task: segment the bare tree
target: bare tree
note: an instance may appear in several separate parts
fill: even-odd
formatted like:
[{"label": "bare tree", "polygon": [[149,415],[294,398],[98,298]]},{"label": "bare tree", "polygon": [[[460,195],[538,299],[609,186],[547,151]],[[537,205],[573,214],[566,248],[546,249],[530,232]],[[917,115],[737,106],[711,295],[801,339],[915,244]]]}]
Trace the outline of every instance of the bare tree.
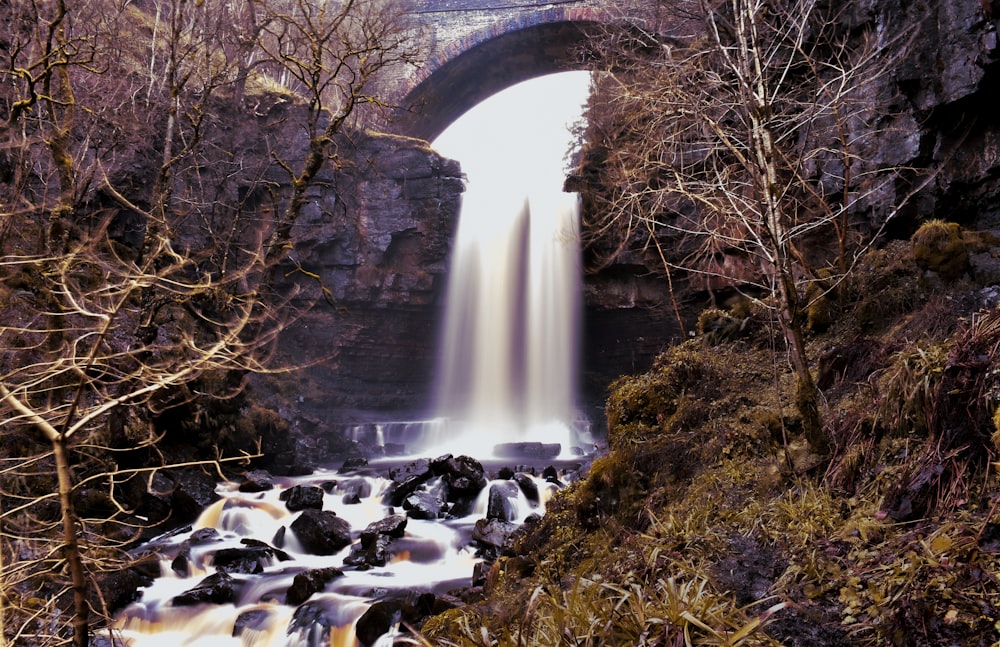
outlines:
[{"label": "bare tree", "polygon": [[[118,568],[112,526],[121,526],[128,510],[115,485],[130,474],[152,474],[163,466],[162,458],[141,466],[119,466],[117,455],[142,449],[156,457],[161,440],[151,419],[197,400],[234,398],[243,388],[246,374],[273,370],[268,358],[274,340],[295,313],[286,305],[296,296],[269,290],[274,269],[294,247],[292,227],[324,165],[337,174],[336,141],[364,107],[381,105],[373,79],[382,69],[414,60],[393,2],[246,0],[242,3],[156,0],[145,9],[108,0],[0,2],[0,21],[9,27],[0,37],[0,118],[6,123],[0,142],[0,390],[0,572],[5,598],[0,602],[4,639],[16,644],[87,644],[94,616],[105,614],[93,579],[101,570]],[[232,120],[246,117],[243,98],[268,92],[279,76],[307,134],[301,152],[272,141],[271,153],[252,160],[225,138]],[[100,488],[107,514],[85,519],[79,514],[83,485]],[[275,163],[289,175],[288,192],[262,180]],[[250,196],[270,195],[269,208],[253,215]]]},{"label": "bare tree", "polygon": [[[904,37],[876,33],[873,20],[854,3],[826,3],[815,0],[698,0],[664,4],[648,20],[595,40],[602,59],[608,62],[589,110],[591,135],[589,172],[599,190],[591,194],[590,231],[625,242],[639,230],[657,247],[666,271],[683,270],[710,288],[720,280],[762,290],[771,300],[797,381],[796,403],[809,444],[820,453],[828,449],[803,333],[803,284],[829,274],[842,278],[879,228],[865,223],[865,216],[880,217],[882,225],[896,212],[868,213],[872,196],[892,189],[902,168],[875,155],[878,144],[911,124],[896,122],[892,105],[898,99],[887,72],[905,49]],[[837,242],[830,254],[830,236]]]},{"label": "bare tree", "polygon": [[261,38],[267,63],[291,89],[302,97],[308,106],[302,126],[308,139],[308,152],[301,161],[278,157],[278,162],[289,175],[292,190],[286,207],[278,218],[267,244],[268,261],[283,257],[294,225],[307,201],[306,195],[323,165],[327,163],[339,164],[336,152],[337,140],[363,108],[388,107],[380,97],[375,83],[381,74],[394,67],[417,64],[418,54],[412,36],[406,29],[406,7],[396,0],[313,2],[309,0],[271,0],[269,16]]}]

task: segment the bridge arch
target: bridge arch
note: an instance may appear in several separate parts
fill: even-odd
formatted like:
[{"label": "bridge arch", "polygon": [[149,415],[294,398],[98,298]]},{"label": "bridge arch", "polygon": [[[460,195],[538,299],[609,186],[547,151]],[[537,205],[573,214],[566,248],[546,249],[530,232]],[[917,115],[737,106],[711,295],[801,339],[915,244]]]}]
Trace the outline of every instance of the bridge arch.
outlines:
[{"label": "bridge arch", "polygon": [[486,98],[520,82],[551,73],[588,68],[580,54],[588,29],[612,21],[607,10],[588,8],[554,8],[543,11],[505,19],[453,41],[433,55],[414,80],[401,105],[405,107],[397,113],[395,131],[432,141],[461,115]]}]

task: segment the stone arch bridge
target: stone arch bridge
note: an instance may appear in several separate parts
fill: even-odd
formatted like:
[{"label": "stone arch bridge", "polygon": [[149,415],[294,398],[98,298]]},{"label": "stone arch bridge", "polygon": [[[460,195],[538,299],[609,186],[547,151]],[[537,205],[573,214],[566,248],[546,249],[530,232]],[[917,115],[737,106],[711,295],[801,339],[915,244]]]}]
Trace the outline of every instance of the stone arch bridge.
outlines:
[{"label": "stone arch bridge", "polygon": [[583,42],[585,27],[613,21],[627,15],[631,0],[409,0],[412,26],[427,56],[425,65],[410,76],[386,80],[390,95],[401,108],[396,115],[393,128],[398,133],[432,140],[463,113],[491,95],[522,81],[549,73],[581,68],[576,47]]}]

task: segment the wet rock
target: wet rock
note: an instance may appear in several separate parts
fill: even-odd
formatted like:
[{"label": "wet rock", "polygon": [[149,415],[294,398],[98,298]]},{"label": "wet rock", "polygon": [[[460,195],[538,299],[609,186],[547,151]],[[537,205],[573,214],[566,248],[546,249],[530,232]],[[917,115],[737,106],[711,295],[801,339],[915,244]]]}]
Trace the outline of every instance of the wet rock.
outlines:
[{"label": "wet rock", "polygon": [[140,597],[139,587],[145,587],[151,585],[156,577],[160,575],[159,561],[151,556],[129,568],[103,573],[98,576],[98,585],[110,612],[117,611]]},{"label": "wet rock", "polygon": [[305,486],[297,485],[284,491],[279,495],[279,499],[285,502],[286,508],[290,511],[295,512],[307,509],[321,510],[323,506],[323,499],[324,493],[323,489],[317,486]]},{"label": "wet rock", "polygon": [[174,483],[170,499],[171,517],[173,521],[185,523],[195,520],[205,508],[221,498],[216,492],[216,482],[214,478],[198,470],[170,471],[169,476]]},{"label": "wet rock", "polygon": [[479,519],[476,523],[471,536],[473,540],[492,547],[499,548],[503,546],[507,539],[516,529],[517,525],[513,523],[496,519]]},{"label": "wet rock", "polygon": [[286,593],[285,603],[289,605],[300,605],[314,594],[323,590],[328,582],[344,575],[343,571],[334,567],[329,567],[318,569],[314,569],[297,574]]},{"label": "wet rock", "polygon": [[492,566],[492,562],[480,561],[473,566],[472,581],[472,586],[477,587],[483,586],[486,582],[487,578]]},{"label": "wet rock", "polygon": [[344,561],[345,565],[358,567],[363,570],[372,567],[384,566],[390,561],[392,554],[390,546],[393,540],[387,535],[376,535],[366,543],[355,547],[351,553]]},{"label": "wet rock", "polygon": [[267,491],[273,489],[274,485],[271,474],[264,470],[253,470],[244,474],[244,481],[240,484],[238,488],[240,492],[251,493]]},{"label": "wet rock", "polygon": [[316,600],[309,600],[299,606],[294,613],[287,630],[289,644],[315,645],[323,645],[330,644],[331,628],[336,627],[348,626],[352,619],[346,615],[342,604],[336,603],[321,598]]},{"label": "wet rock", "polygon": [[448,486],[448,501],[458,501],[462,499],[475,497],[488,484],[484,468],[480,462],[468,456],[462,456],[454,457],[448,454],[432,461],[431,468],[434,474],[441,477]]},{"label": "wet rock", "polygon": [[389,478],[393,479],[393,484],[383,499],[386,504],[394,506],[402,505],[403,501],[412,494],[423,484],[434,476],[430,466],[430,462],[425,459],[420,459],[407,465],[389,472]]},{"label": "wet rock", "polygon": [[402,503],[402,507],[406,511],[408,516],[415,519],[435,519],[441,516],[444,503],[437,497],[428,492],[421,491],[412,493]]},{"label": "wet rock", "polygon": [[497,473],[497,479],[509,480],[513,478],[516,472],[511,468],[507,466],[504,466],[499,469]]},{"label": "wet rock", "polygon": [[270,615],[268,611],[259,609],[255,609],[241,613],[234,622],[233,637],[240,637],[246,630],[261,631],[266,629],[268,625],[268,620]]},{"label": "wet rock", "polygon": [[306,509],[291,523],[290,527],[306,551],[313,554],[322,555],[329,555],[334,554],[351,543],[350,526],[347,521],[337,516],[334,512],[311,509]]},{"label": "wet rock", "polygon": [[287,561],[291,558],[285,553],[263,543],[252,539],[245,538],[241,541],[245,547],[239,548],[228,548],[217,551],[213,556],[213,564],[218,570],[230,573],[255,574],[261,573],[264,568],[272,564],[275,559],[282,561]]},{"label": "wet rock", "polygon": [[366,547],[371,545],[379,535],[383,535],[393,538],[401,538],[404,534],[408,519],[405,515],[394,514],[372,523],[367,526],[362,532],[360,536],[361,546]]},{"label": "wet rock", "polygon": [[221,604],[234,602],[239,595],[240,583],[225,572],[217,572],[205,578],[193,588],[173,598],[171,602],[175,606],[191,606],[204,603]]},{"label": "wet rock", "polygon": [[537,484],[532,476],[522,472],[519,472],[513,475],[513,479],[528,501],[533,504],[537,504],[541,501]]},{"label": "wet rock", "polygon": [[337,473],[347,473],[368,465],[367,459],[362,457],[355,457],[346,459]]},{"label": "wet rock", "polygon": [[372,491],[371,484],[366,478],[356,477],[340,485],[338,489],[343,492],[343,502],[348,505],[360,503],[361,499],[370,497]]},{"label": "wet rock", "polygon": [[554,467],[550,465],[542,471],[542,478],[551,483],[561,484],[559,477],[558,471]]},{"label": "wet rock", "polygon": [[374,645],[379,638],[395,627],[401,622],[411,626],[417,625],[433,612],[435,600],[435,596],[430,593],[422,593],[412,597],[376,601],[358,620],[356,624],[356,635],[359,642],[366,647]]},{"label": "wet rock", "polygon": [[557,457],[561,452],[561,445],[557,443],[525,442],[514,442],[512,443],[503,443],[494,446],[493,451],[494,455],[500,458],[539,459],[551,459]]},{"label": "wet rock", "polygon": [[191,547],[221,541],[218,531],[214,528],[203,528],[195,531],[178,547],[178,551],[171,563],[171,570],[181,576],[186,576],[190,573],[189,569],[190,551]]},{"label": "wet rock", "polygon": [[507,482],[505,483],[495,483],[490,486],[486,516],[487,519],[495,519],[503,521],[513,521],[516,517],[516,513],[515,506],[510,502],[512,497],[516,499],[518,492],[517,484],[513,482]]}]

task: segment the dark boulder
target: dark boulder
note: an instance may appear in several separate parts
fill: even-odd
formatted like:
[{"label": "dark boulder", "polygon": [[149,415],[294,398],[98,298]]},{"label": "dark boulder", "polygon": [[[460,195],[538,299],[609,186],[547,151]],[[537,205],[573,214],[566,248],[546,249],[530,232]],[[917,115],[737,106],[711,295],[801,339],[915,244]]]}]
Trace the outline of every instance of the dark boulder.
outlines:
[{"label": "dark boulder", "polygon": [[483,466],[480,462],[468,456],[462,456],[454,457],[448,454],[432,461],[431,468],[434,474],[441,477],[448,486],[447,500],[453,502],[474,497],[487,486],[487,480]]},{"label": "dark boulder", "polygon": [[537,505],[540,501],[540,496],[537,484],[532,476],[522,472],[514,474],[513,479],[529,502]]},{"label": "dark boulder", "polygon": [[347,458],[338,471],[340,473],[347,473],[361,468],[367,466],[368,460],[362,457]]},{"label": "dark boulder", "polygon": [[357,567],[363,571],[371,567],[385,566],[391,558],[390,544],[394,541],[387,535],[376,535],[366,545],[362,544],[354,547],[351,552],[344,560],[345,565]]},{"label": "dark boulder", "polygon": [[217,572],[205,578],[194,587],[175,597],[171,601],[174,606],[191,606],[204,603],[223,604],[235,602],[240,592],[240,582],[224,572]]},{"label": "dark boulder", "polygon": [[389,478],[393,479],[393,484],[382,499],[387,505],[396,506],[402,505],[402,502],[422,485],[434,476],[434,472],[431,471],[430,464],[426,459],[420,459],[402,467],[389,471]]},{"label": "dark boulder", "polygon": [[496,519],[479,519],[476,523],[471,536],[473,540],[491,547],[499,548],[503,546],[507,539],[516,529],[517,525],[513,523]]},{"label": "dark boulder", "polygon": [[111,612],[117,611],[140,597],[139,588],[151,585],[156,577],[160,576],[159,560],[152,556],[144,558],[129,568],[102,573],[98,576],[97,581],[103,599]]},{"label": "dark boulder", "polygon": [[503,521],[513,521],[516,517],[516,511],[515,504],[511,502],[512,498],[516,500],[518,493],[518,488],[516,483],[512,482],[505,482],[491,484],[488,495],[488,502],[486,516],[487,519],[495,519]]},{"label": "dark boulder", "polygon": [[340,569],[333,567],[314,569],[297,574],[294,578],[293,582],[286,593],[285,603],[289,605],[300,605],[314,594],[324,589],[327,583],[344,574]]},{"label": "dark boulder", "polygon": [[251,493],[261,492],[273,489],[274,485],[271,474],[264,470],[253,470],[244,474],[244,479],[238,487],[240,492]]},{"label": "dark boulder", "polygon": [[285,502],[286,508],[290,511],[295,512],[307,509],[321,510],[323,507],[323,499],[324,493],[323,489],[317,486],[305,486],[297,485],[284,491],[279,495],[279,499]]},{"label": "dark boulder", "polygon": [[401,622],[411,626],[416,626],[423,622],[434,610],[435,596],[430,593],[421,593],[398,599],[377,600],[358,620],[356,624],[356,635],[359,642],[366,647],[374,645],[377,640]]},{"label": "dark boulder", "polygon": [[402,507],[410,518],[427,520],[439,518],[442,515],[444,503],[437,497],[430,493],[425,491],[411,493],[402,503]]},{"label": "dark boulder", "polygon": [[180,470],[169,472],[168,476],[174,482],[170,500],[171,520],[176,523],[186,523],[196,520],[205,509],[220,498],[216,491],[216,480],[211,476],[199,470]]},{"label": "dark boulder", "polygon": [[361,545],[364,547],[370,546],[379,535],[383,535],[393,538],[399,538],[404,535],[407,522],[406,515],[394,514],[372,523],[367,526],[362,532],[360,536]]},{"label": "dark boulder", "polygon": [[213,556],[213,564],[217,570],[224,571],[228,573],[257,574],[263,572],[264,568],[272,564],[275,559],[286,561],[290,559],[287,554],[259,541],[245,538],[241,541],[245,547],[235,548],[225,548],[215,552]]},{"label": "dark boulder", "polygon": [[307,552],[319,555],[329,555],[334,554],[351,543],[350,525],[347,521],[337,516],[334,512],[311,509],[305,509],[289,526]]}]

